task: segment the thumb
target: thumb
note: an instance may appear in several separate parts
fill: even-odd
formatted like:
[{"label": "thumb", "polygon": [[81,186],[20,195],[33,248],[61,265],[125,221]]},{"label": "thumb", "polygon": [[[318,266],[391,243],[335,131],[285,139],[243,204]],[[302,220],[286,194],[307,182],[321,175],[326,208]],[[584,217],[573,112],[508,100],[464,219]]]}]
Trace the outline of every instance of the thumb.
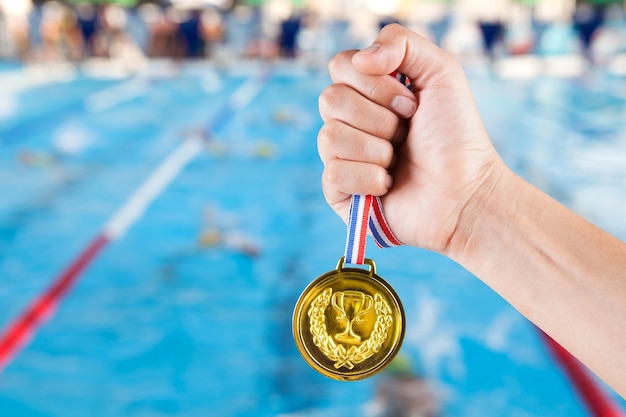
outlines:
[{"label": "thumb", "polygon": [[414,88],[421,90],[434,87],[459,87],[458,83],[465,79],[460,65],[447,53],[425,38],[397,24],[390,24],[383,28],[372,45],[360,51],[353,56],[352,61],[353,66],[361,73],[373,75],[379,75],[388,74],[397,70],[409,77]]}]

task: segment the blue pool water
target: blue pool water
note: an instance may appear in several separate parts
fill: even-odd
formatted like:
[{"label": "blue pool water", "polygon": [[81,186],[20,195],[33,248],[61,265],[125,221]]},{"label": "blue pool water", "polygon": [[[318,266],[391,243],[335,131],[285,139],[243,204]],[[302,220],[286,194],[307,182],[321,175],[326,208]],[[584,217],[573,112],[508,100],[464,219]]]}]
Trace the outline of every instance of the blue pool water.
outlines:
[{"label": "blue pool water", "polygon": [[[0,375],[0,409],[2,415],[37,416],[366,416],[382,376],[351,383],[332,381],[314,372],[300,357],[291,338],[291,314],[298,295],[311,280],[335,266],[345,243],[345,226],[324,203],[320,185],[321,166],[316,151],[316,134],[321,124],[317,112],[317,96],[329,82],[326,72],[280,65],[252,103],[231,117],[203,152],[182,171],[126,235],[111,244],[97,257],[48,323]],[[65,80],[4,92],[7,101],[0,111],[0,328],[6,327],[83,249],[136,188],[191,132],[202,128],[220,110],[232,92],[259,68],[248,64],[227,71],[202,64],[188,64],[174,78],[105,79],[78,72]],[[407,331],[402,353],[439,388],[446,416],[588,416],[569,382],[542,343],[534,328],[505,302],[459,266],[436,254],[409,248],[380,250],[370,243],[366,254],[377,261],[378,271],[399,291],[407,314]],[[597,73],[575,80],[538,79],[524,82],[499,80],[472,67],[467,71],[493,141],[515,170],[575,210],[625,240],[626,231],[624,187],[626,175],[626,97],[623,80]],[[217,228],[259,249],[256,258],[229,247],[199,247],[201,232]],[[94,97],[126,82],[138,94],[94,108]],[[8,67],[0,75],[12,74],[17,69]]]}]

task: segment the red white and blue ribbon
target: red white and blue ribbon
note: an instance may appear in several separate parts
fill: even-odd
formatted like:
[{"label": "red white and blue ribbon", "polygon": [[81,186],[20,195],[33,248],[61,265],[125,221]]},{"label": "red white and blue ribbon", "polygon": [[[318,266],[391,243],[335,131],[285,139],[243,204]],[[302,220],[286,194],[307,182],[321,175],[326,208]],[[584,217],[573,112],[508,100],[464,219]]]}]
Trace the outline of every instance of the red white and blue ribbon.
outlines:
[{"label": "red white and blue ribbon", "polygon": [[406,86],[409,90],[413,91],[412,85],[409,78],[405,75],[397,71],[393,71],[390,75],[394,77],[401,83]]},{"label": "red white and blue ribbon", "polygon": [[379,197],[372,197],[372,205],[368,223],[368,230],[378,247],[385,248],[399,246],[403,245],[395,236],[388,225],[383,212],[382,203]]},{"label": "red white and blue ribbon", "polygon": [[[371,235],[378,246],[382,248],[401,246],[402,244],[395,236],[389,227],[384,216],[380,198],[376,196],[366,195],[352,195],[350,210],[347,225],[347,235],[345,253],[345,263],[359,265],[364,264],[367,234]],[[391,75],[404,85],[411,90],[412,88],[410,81],[406,76],[396,71],[389,75]]]},{"label": "red white and blue ribbon", "polygon": [[353,195],[351,201],[350,211],[348,219],[346,247],[345,250],[345,263],[359,265],[364,264],[367,234],[371,235],[378,246],[384,248],[403,245],[392,232],[385,219],[382,209],[382,204],[380,198],[372,195]]},{"label": "red white and blue ribbon", "polygon": [[372,197],[371,195],[354,195],[352,196],[347,226],[347,235],[345,253],[345,263],[352,264],[363,264],[365,251],[368,223]]}]

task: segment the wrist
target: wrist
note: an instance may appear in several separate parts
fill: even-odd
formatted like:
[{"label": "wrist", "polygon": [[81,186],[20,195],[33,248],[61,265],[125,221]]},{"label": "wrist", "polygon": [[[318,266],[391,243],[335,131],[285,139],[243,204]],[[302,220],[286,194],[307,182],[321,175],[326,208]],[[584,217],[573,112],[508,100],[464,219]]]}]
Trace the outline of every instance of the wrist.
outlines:
[{"label": "wrist", "polygon": [[507,167],[501,159],[496,158],[488,164],[475,189],[460,212],[457,224],[445,248],[442,253],[462,265],[470,265],[475,263],[479,254],[492,251],[487,248],[492,244],[496,250],[497,243],[493,237],[498,228],[503,227],[509,214],[506,203],[513,197],[510,192],[520,188],[517,182],[522,180]]}]

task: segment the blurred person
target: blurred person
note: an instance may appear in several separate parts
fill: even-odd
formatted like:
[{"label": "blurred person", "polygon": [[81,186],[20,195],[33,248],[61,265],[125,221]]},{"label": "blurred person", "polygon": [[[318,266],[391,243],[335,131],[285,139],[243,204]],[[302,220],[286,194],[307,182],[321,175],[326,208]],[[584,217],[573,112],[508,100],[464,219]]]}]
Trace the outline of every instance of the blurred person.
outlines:
[{"label": "blurred person", "polygon": [[[594,32],[593,40],[590,51],[590,56],[593,63],[601,65],[610,65],[614,58],[623,52],[626,52],[626,10],[617,4],[606,6],[604,10],[603,24]],[[626,71],[626,67],[624,67],[622,72]]]},{"label": "blurred person", "polygon": [[251,37],[247,42],[244,53],[244,57],[253,58],[272,59],[278,57],[280,54],[280,49],[276,41],[262,34],[260,34]]},{"label": "blurred person", "polygon": [[[361,51],[350,50],[338,54],[328,66],[334,83],[323,91],[319,100],[320,113],[324,123],[318,138],[318,150],[324,165],[322,188],[327,202],[341,218],[347,219],[352,194],[381,196],[389,227],[404,244],[431,250],[446,256],[465,267],[557,342],[585,364],[618,393],[626,397],[626,363],[623,359],[626,345],[626,244],[586,221],[514,173],[497,154],[484,127],[461,66],[449,55],[422,37],[398,25],[389,25],[382,30],[373,44]],[[407,75],[413,84],[412,92],[386,74],[396,70]]]},{"label": "blurred person", "polygon": [[429,30],[431,34],[432,39],[436,44],[440,46],[443,44],[443,40],[450,26],[450,22],[451,18],[449,13],[447,13],[439,19],[435,21],[431,21],[428,25]]},{"label": "blurred person", "polygon": [[[143,19],[139,10],[141,6],[139,6],[134,8],[128,9],[128,17],[127,32],[131,37],[143,53],[147,55],[147,47],[149,39],[149,31],[145,20]],[[143,3],[146,5],[149,3]]]},{"label": "blurred person", "polygon": [[188,58],[199,58],[204,57],[204,53],[205,45],[204,41],[201,14],[201,10],[197,9],[193,9],[188,11],[180,12],[180,21],[178,25],[178,30],[180,34],[181,42],[181,47],[183,50],[183,55]]},{"label": "blurred person", "polygon": [[31,43],[29,28],[29,15],[31,8],[27,6],[8,8],[0,2],[0,54],[5,54],[23,61],[28,60]]},{"label": "blurred person", "polygon": [[448,27],[441,41],[441,48],[445,50],[460,60],[479,58],[484,57],[484,49],[481,31],[476,23],[476,19],[461,9],[457,8],[450,9],[448,20]]},{"label": "blurred person", "polygon": [[77,25],[77,18],[75,13],[72,9],[65,5],[55,1],[45,3],[42,7],[42,12],[40,25],[39,29],[41,41],[41,52],[39,57],[45,61],[64,60],[75,60],[80,59],[82,55],[81,50],[82,50],[80,30]]},{"label": "blurred person", "polygon": [[59,164],[59,160],[55,153],[38,150],[22,149],[17,153],[16,158],[18,162],[22,165],[32,168],[43,169],[48,169],[57,167]]},{"label": "blurred person", "polygon": [[206,230],[201,234],[199,241],[201,248],[220,247],[244,254],[249,257],[253,258],[258,256],[260,252],[258,245],[244,233],[237,231],[231,231],[227,233],[222,233],[216,229]]},{"label": "blurred person", "polygon": [[145,55],[128,30],[128,13],[124,8],[111,4],[104,4],[95,9],[87,7],[81,11],[77,7],[80,22],[82,18],[83,23],[78,25],[81,29],[83,44],[83,56],[86,58],[90,57],[111,59],[124,70],[133,73],[143,68],[146,64]]},{"label": "blurred person", "polygon": [[224,250],[243,255],[251,259],[259,257],[261,250],[257,242],[238,226],[239,218],[235,213],[223,211],[212,204],[203,209],[201,220],[201,228],[192,246],[179,249],[167,256],[161,267],[161,275],[168,280],[178,279],[178,266],[187,259],[199,256],[202,252],[212,250]]},{"label": "blurred person", "polygon": [[578,34],[585,57],[591,60],[591,51],[593,39],[596,32],[603,24],[603,16],[602,9],[596,7],[590,4],[582,3],[576,7],[573,18],[573,24]]},{"label": "blurred person", "polygon": [[219,16],[223,22],[224,29],[222,39],[221,58],[228,62],[235,57],[244,56],[247,51],[249,39],[255,34],[250,32],[257,31],[259,17],[257,11],[249,5],[239,4],[228,12]]},{"label": "blurred person", "polygon": [[295,58],[297,54],[297,40],[302,24],[302,18],[299,14],[293,13],[290,17],[282,21],[280,25],[280,30],[278,40],[278,44],[281,56],[291,58]]},{"label": "blurred person", "polygon": [[569,23],[561,22],[556,22],[547,26],[542,30],[541,35],[536,44],[535,50],[539,55],[546,56],[576,56],[581,54],[581,49],[580,44],[577,39],[577,35],[572,27]]},{"label": "blurred person", "polygon": [[93,132],[81,124],[74,121],[68,121],[61,124],[52,131],[51,146],[49,149],[36,149],[24,148],[19,150],[16,155],[16,159],[21,165],[31,168],[50,172],[60,178],[64,178],[64,166],[73,158],[81,156],[88,152],[95,142]]},{"label": "blurred person", "polygon": [[441,400],[432,382],[419,373],[413,370],[410,360],[404,355],[398,355],[385,370],[381,373],[374,400],[366,406],[365,415],[369,417],[437,417],[441,415]]},{"label": "blurred person", "polygon": [[197,239],[199,249],[221,248],[241,253],[252,258],[257,257],[261,251],[258,244],[246,233],[238,226],[239,220],[238,216],[234,213],[221,210],[214,206],[207,206],[202,213],[202,227]]},{"label": "blurred person", "polygon": [[173,7],[168,7],[163,12],[159,12],[150,28],[150,39],[148,53],[149,56],[157,57],[182,58],[183,54],[182,42],[179,30],[180,17],[177,9]]},{"label": "blurred person", "polygon": [[147,39],[144,48],[145,53],[149,56],[154,56],[156,50],[161,49],[157,46],[158,42],[158,36],[159,26],[163,17],[163,13],[159,5],[151,3],[146,3],[139,6],[137,10],[138,17],[145,27],[147,32]]},{"label": "blurred person", "polygon": [[[108,54],[109,58],[117,59],[124,67],[124,68],[132,73],[135,73],[143,69],[147,64],[147,60],[145,55],[133,38],[127,32],[123,31],[124,32],[118,32],[113,35],[110,42]],[[175,72],[171,72],[167,75],[170,77]]]},{"label": "blurred person", "polygon": [[335,42],[329,22],[325,21],[316,13],[312,12],[308,12],[303,17],[302,24],[297,37],[297,49],[301,58],[307,63],[310,68],[317,69],[325,68],[327,62],[334,53],[334,46]]},{"label": "blurred person", "polygon": [[256,241],[243,231],[237,225],[238,219],[234,214],[222,212],[215,207],[209,206],[203,211],[203,226],[198,238],[198,244],[200,249],[215,248],[222,248],[241,253],[252,258],[257,257],[260,253],[260,248]]},{"label": "blurred person", "polygon": [[406,17],[404,25],[415,32],[439,45],[443,45],[443,40],[449,29],[451,19],[450,8],[450,4],[439,2],[424,2],[416,5]]},{"label": "blurred person", "polygon": [[83,48],[83,56],[86,57],[93,56],[95,51],[95,41],[98,28],[98,15],[96,7],[94,5],[87,3],[80,3],[76,8],[76,12],[82,40]]},{"label": "blurred person", "polygon": [[359,7],[347,16],[348,22],[347,34],[351,44],[360,47],[367,44],[372,39],[375,37],[379,29],[379,21],[378,16],[373,13],[368,7]]},{"label": "blurred person", "polygon": [[204,41],[205,48],[204,52],[204,56],[209,57],[213,56],[218,52],[221,45],[225,39],[225,26],[223,18],[220,12],[214,8],[209,8],[204,10],[201,16],[201,23],[200,27],[201,31],[201,35]]},{"label": "blurred person", "polygon": [[46,177],[56,183],[64,183],[71,178],[70,171],[65,168],[64,161],[64,156],[53,150],[48,150],[28,148],[22,148],[16,152],[15,157],[16,162],[22,167],[28,169],[45,173]]},{"label": "blurred person", "polygon": [[109,4],[100,7],[98,19],[98,29],[96,33],[95,43],[95,55],[99,57],[111,57],[111,51],[115,48],[115,44],[126,36],[127,15],[124,9],[118,6]]},{"label": "blurred person", "polygon": [[529,26],[522,24],[517,24],[509,27],[506,32],[504,37],[507,51],[513,55],[526,55],[532,53],[534,49],[536,38],[535,40],[534,34]]},{"label": "blurred person", "polygon": [[533,15],[531,10],[525,7],[518,6],[512,9],[503,35],[503,39],[507,52],[513,55],[525,55],[533,52],[536,40],[533,30]]},{"label": "blurred person", "polygon": [[490,60],[494,60],[496,47],[502,40],[504,32],[504,25],[502,21],[496,20],[490,21],[482,20],[477,23],[482,36],[483,48],[484,52]]}]

